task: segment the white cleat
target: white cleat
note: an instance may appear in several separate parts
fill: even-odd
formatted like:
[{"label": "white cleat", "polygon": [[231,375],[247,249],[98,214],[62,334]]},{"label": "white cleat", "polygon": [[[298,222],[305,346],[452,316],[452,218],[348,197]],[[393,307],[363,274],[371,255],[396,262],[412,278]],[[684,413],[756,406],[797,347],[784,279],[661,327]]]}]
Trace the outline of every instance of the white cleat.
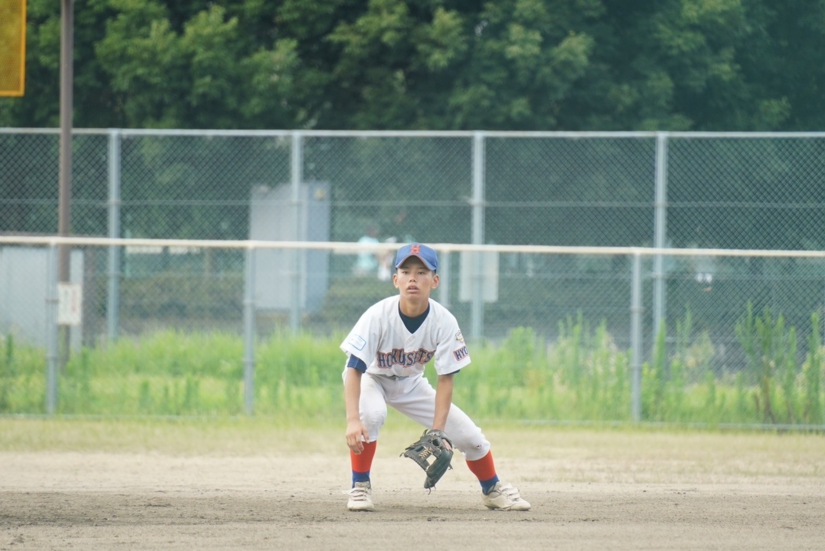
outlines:
[{"label": "white cleat", "polygon": [[349,498],[347,506],[350,511],[374,511],[374,505],[371,498],[371,484],[368,480],[367,482],[356,482],[354,486],[349,492]]},{"label": "white cleat", "polygon": [[485,506],[492,510],[523,511],[528,511],[531,507],[530,503],[523,499],[516,488],[509,484],[506,484],[499,481],[488,494],[483,495],[483,501]]}]

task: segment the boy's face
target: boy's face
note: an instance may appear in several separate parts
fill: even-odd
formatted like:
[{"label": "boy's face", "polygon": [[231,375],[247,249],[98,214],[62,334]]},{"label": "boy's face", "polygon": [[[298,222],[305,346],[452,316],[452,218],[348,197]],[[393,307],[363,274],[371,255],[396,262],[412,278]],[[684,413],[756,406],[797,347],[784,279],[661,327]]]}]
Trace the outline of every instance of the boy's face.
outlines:
[{"label": "boy's face", "polygon": [[398,288],[402,297],[407,299],[424,298],[429,298],[430,292],[438,286],[439,276],[424,265],[422,261],[416,257],[412,256],[405,260],[403,264],[398,268],[393,276],[393,282],[396,288]]}]

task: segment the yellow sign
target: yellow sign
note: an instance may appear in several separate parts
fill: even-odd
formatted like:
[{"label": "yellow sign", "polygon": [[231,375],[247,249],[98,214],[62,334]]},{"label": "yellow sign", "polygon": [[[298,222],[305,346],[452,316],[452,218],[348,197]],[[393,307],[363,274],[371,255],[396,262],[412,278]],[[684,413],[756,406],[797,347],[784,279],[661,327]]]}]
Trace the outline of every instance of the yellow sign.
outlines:
[{"label": "yellow sign", "polygon": [[25,64],[26,0],[0,0],[0,96],[23,96],[25,84]]}]

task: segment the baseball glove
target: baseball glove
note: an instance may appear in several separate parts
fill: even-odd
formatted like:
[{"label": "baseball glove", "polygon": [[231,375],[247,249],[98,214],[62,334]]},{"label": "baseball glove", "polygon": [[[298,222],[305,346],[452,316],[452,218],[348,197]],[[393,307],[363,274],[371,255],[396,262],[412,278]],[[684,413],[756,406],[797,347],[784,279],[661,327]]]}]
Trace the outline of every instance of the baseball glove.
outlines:
[{"label": "baseball glove", "polygon": [[[407,447],[401,456],[410,458],[418,464],[426,473],[424,488],[429,490],[433,488],[439,480],[443,477],[447,470],[452,468],[450,464],[453,454],[452,443],[443,431],[427,429],[418,440]],[[449,444],[449,448],[445,446],[445,442]]]}]

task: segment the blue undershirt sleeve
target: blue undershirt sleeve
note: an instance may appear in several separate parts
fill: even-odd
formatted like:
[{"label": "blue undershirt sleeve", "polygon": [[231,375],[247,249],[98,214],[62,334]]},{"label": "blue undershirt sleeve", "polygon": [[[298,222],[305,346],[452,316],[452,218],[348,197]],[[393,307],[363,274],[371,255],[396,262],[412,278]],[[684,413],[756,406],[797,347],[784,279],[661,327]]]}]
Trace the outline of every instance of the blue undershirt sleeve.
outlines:
[{"label": "blue undershirt sleeve", "polygon": [[347,363],[347,367],[356,369],[362,372],[362,373],[366,371],[367,367],[364,361],[357,357],[351,354]]}]

